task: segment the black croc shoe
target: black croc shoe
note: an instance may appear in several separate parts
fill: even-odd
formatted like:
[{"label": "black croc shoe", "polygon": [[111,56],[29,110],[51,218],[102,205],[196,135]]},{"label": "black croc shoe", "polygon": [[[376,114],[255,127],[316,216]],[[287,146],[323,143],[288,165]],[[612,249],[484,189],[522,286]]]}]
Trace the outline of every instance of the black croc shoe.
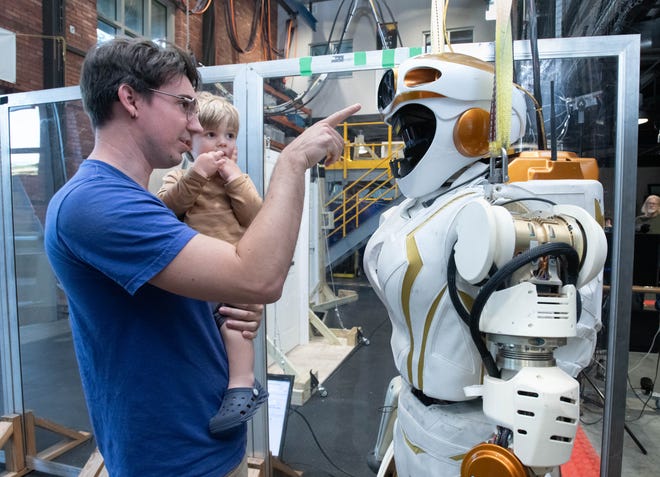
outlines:
[{"label": "black croc shoe", "polygon": [[261,405],[267,401],[268,393],[256,379],[253,387],[230,388],[226,391],[220,408],[216,414],[209,422],[209,429],[212,435],[217,436],[246,422],[253,416]]}]

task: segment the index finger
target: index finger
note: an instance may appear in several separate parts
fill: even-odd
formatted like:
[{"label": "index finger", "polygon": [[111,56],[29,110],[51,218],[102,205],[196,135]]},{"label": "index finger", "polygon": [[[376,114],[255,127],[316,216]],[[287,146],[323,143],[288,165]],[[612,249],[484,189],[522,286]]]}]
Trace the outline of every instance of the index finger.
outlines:
[{"label": "index finger", "polygon": [[336,126],[355,113],[361,109],[361,104],[356,103],[336,112],[318,122],[322,123],[326,123],[334,127]]}]

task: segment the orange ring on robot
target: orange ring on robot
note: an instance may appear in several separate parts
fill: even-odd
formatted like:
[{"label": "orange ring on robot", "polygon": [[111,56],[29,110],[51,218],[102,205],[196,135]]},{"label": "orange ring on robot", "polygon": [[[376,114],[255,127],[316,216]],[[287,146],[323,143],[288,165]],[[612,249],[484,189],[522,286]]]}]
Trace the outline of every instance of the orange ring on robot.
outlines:
[{"label": "orange ring on robot", "polygon": [[461,477],[490,477],[494,476],[503,477],[527,477],[527,473],[524,466],[513,452],[505,448],[495,444],[487,443],[481,443],[469,450],[463,459],[461,466]]},{"label": "orange ring on robot", "polygon": [[470,108],[460,115],[454,126],[453,135],[454,144],[459,153],[467,157],[481,157],[487,154],[489,150],[490,113],[484,109],[478,108]]}]

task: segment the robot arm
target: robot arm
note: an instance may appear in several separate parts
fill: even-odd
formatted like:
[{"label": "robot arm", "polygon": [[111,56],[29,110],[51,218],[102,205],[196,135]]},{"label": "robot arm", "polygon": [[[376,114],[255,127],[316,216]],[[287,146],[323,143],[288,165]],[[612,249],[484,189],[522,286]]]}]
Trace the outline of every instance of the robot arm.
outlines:
[{"label": "robot arm", "polygon": [[[502,206],[492,205],[485,200],[470,202],[459,213],[455,225],[458,238],[455,248],[457,269],[461,276],[471,284],[476,284],[485,279],[493,266],[501,268],[516,256],[542,244],[551,243],[566,243],[578,254],[579,264],[579,274],[575,285],[579,288],[599,274],[603,267],[607,248],[606,240],[601,226],[582,208],[571,205],[553,205],[546,213],[536,212],[524,214],[514,214]],[[526,270],[527,275],[517,277],[519,281],[531,281],[540,285],[550,285],[554,283],[544,271],[552,273],[547,267],[541,270],[537,263],[535,272],[531,265]]]},{"label": "robot arm", "polygon": [[[600,274],[605,260],[607,245],[602,227],[582,208],[571,205],[554,205],[544,212],[515,213],[505,208],[481,199],[469,203],[459,212],[454,223],[457,240],[454,249],[455,270],[458,276],[472,285],[480,285],[480,290],[470,310],[468,326],[488,372],[483,385],[467,389],[466,393],[483,396],[484,413],[512,434],[512,450],[524,465],[537,469],[549,468],[569,461],[579,418],[579,390],[577,381],[556,366],[553,351],[575,335],[580,305],[578,289]],[[497,350],[495,360],[480,336],[484,332],[487,339]]]}]

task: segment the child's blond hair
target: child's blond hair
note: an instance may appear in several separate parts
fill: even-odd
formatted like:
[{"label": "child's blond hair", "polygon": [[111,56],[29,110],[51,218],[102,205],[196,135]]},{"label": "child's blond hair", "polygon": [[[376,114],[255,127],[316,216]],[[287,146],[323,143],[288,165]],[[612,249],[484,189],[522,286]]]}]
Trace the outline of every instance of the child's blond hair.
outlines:
[{"label": "child's blond hair", "polygon": [[230,102],[223,98],[208,92],[204,91],[199,93],[197,97],[199,109],[199,121],[202,127],[206,129],[214,129],[224,124],[229,128],[234,129],[237,133],[240,125],[238,110]]}]

